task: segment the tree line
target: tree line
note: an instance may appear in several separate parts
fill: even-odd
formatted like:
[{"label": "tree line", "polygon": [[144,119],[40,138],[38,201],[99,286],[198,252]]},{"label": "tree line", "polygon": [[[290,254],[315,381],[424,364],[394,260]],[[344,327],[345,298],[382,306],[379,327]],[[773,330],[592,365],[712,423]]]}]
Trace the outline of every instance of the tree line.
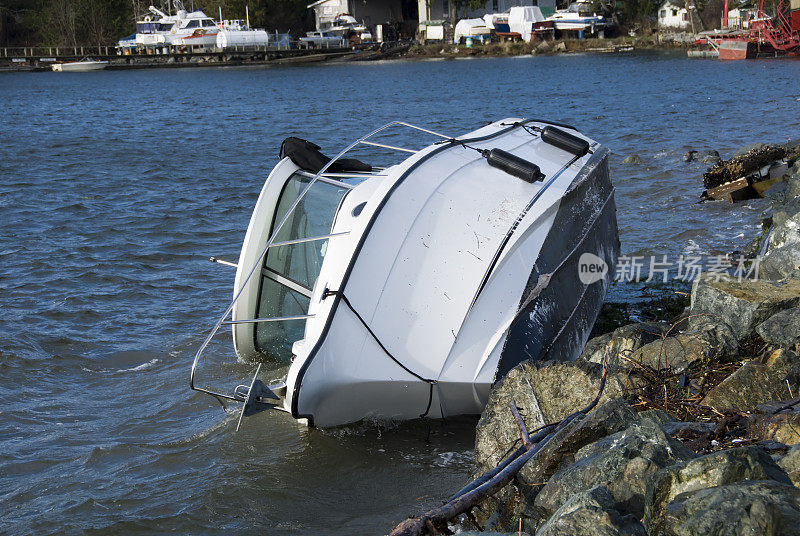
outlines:
[{"label": "tree line", "polygon": [[[168,0],[0,0],[0,46],[53,46],[114,45],[119,39],[135,32],[135,22],[147,14],[147,8],[151,3],[163,11],[175,12],[175,1]],[[295,38],[314,28],[314,15],[306,6],[310,0],[182,0],[186,10],[199,9],[216,19],[221,9],[225,19],[243,19],[248,6],[252,27],[291,33]],[[606,9],[613,13],[613,18],[622,29],[649,30],[655,21],[656,12],[664,0],[592,0],[598,10]],[[692,0],[700,17],[697,30],[719,27],[722,11],[723,0]],[[454,16],[467,8],[478,9],[485,5],[486,0],[450,0]],[[752,1],[731,0],[730,5],[751,5]],[[778,0],[765,0],[765,9],[773,8]],[[559,7],[566,7],[570,0],[558,0]],[[674,4],[683,5],[686,0],[673,0]]]},{"label": "tree line", "polygon": [[[114,45],[118,40],[135,32],[135,22],[146,15],[151,4],[165,12],[175,12],[175,2],[167,0],[0,0],[0,46],[57,46]],[[245,6],[249,8],[251,26],[284,32],[289,31],[294,36],[304,35],[305,31],[314,27],[313,15],[306,7],[308,0],[184,0],[183,5],[187,10],[203,10],[208,16],[217,19],[221,7],[224,19],[245,19]]]}]

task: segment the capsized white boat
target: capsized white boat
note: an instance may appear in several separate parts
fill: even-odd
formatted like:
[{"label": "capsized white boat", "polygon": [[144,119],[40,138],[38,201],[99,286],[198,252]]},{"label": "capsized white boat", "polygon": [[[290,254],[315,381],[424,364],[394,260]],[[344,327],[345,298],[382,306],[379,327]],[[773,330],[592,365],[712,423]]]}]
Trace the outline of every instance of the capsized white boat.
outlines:
[{"label": "capsized white boat", "polygon": [[[569,126],[540,121],[509,118],[456,138],[396,121],[354,142],[331,161],[314,145],[292,137],[283,143],[281,159],[267,178],[253,212],[238,261],[233,301],[195,356],[190,387],[221,399],[243,401],[242,417],[273,406],[320,428],[370,419],[407,419],[481,413],[492,385],[523,360],[574,360],[584,346],[611,281],[619,248],[614,197],[608,169],[608,150]],[[194,385],[198,361],[221,325],[232,324],[235,351],[243,362],[291,362],[284,381],[268,386],[258,379],[260,364],[252,381],[228,394]],[[358,161],[341,159],[349,149],[366,144],[408,153],[407,158],[390,167],[374,169]],[[394,147],[374,140],[379,133],[398,126],[441,138],[420,150]]]},{"label": "capsized white boat", "polygon": [[62,72],[84,72],[105,69],[109,63],[108,61],[94,60],[87,59],[85,60],[75,62],[57,63],[52,65],[51,67],[53,71]]}]

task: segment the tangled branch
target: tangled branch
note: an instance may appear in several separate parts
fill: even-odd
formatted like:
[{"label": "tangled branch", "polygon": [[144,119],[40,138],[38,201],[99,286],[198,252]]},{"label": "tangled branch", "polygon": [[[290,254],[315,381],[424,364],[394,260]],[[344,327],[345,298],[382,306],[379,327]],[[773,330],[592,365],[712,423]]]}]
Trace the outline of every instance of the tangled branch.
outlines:
[{"label": "tangled branch", "polygon": [[528,433],[527,428],[514,402],[510,403],[511,412],[520,428],[523,445],[516,449],[497,466],[461,489],[442,506],[431,510],[419,516],[407,519],[396,526],[389,536],[420,536],[447,533],[447,523],[466,513],[499,491],[511,481],[528,460],[534,456],[561,430],[578,417],[584,416],[597,406],[605,387],[607,374],[607,352],[602,364],[602,374],[597,395],[586,407],[566,417],[559,422],[548,425],[532,436]]}]

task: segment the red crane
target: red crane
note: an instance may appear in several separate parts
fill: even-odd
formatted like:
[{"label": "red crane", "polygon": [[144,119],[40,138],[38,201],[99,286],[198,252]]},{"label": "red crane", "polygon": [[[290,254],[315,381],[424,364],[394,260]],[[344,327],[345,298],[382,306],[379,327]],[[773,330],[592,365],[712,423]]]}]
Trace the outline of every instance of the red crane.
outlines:
[{"label": "red crane", "polygon": [[[774,18],[767,15],[763,9],[764,0],[759,0],[759,8],[755,19],[751,20],[749,26],[751,40],[761,45],[769,45],[776,51],[780,51],[784,53],[800,53],[800,0],[791,0],[789,5],[780,0],[776,8],[776,14]],[[725,16],[727,19],[727,0],[726,0]]]}]

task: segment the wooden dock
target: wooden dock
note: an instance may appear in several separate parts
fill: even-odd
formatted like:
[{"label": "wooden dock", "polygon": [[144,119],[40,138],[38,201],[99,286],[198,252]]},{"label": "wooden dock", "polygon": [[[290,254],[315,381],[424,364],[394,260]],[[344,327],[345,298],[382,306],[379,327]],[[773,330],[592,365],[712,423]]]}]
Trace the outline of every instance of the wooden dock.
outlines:
[{"label": "wooden dock", "polygon": [[224,50],[185,51],[176,49],[147,50],[148,53],[120,54],[115,46],[86,46],[82,47],[0,47],[0,71],[49,71],[54,63],[78,61],[85,58],[109,61],[108,70],[187,67],[280,64],[319,62],[345,58],[355,55],[358,51],[348,48],[304,48],[283,46],[231,47]]}]

